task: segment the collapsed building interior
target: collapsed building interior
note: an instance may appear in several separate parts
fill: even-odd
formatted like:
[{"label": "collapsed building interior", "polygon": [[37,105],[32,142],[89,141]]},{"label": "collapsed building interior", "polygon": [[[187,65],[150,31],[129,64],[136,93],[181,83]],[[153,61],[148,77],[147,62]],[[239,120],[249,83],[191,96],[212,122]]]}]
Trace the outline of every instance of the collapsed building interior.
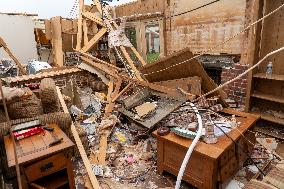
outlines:
[{"label": "collapsed building interior", "polygon": [[[70,19],[58,16],[47,19],[38,19],[36,14],[0,13],[0,24],[7,27],[0,28],[0,60],[1,65],[0,96],[0,160],[1,188],[33,188],[37,189],[60,188],[152,188],[176,189],[181,188],[271,189],[284,187],[284,108],[284,69],[283,65],[284,55],[284,0],[253,0],[193,1],[189,4],[187,0],[139,0],[113,7],[108,4],[109,0],[92,0],[91,5],[82,0],[76,0],[73,6]],[[22,29],[16,32],[15,27]]]}]

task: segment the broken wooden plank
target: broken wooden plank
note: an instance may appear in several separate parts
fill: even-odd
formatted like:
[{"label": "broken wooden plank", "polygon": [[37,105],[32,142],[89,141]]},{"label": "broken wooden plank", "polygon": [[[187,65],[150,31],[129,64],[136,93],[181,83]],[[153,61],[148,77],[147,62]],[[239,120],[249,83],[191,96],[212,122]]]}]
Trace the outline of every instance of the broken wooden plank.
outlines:
[{"label": "broken wooden plank", "polygon": [[63,46],[62,41],[62,36],[61,21],[61,17],[58,16],[51,19],[51,29],[52,41],[51,39],[52,45],[53,61],[56,65],[60,67],[64,66]]},{"label": "broken wooden plank", "polygon": [[84,46],[80,51],[85,52],[89,51],[103,36],[107,31],[107,29],[106,28],[102,28],[96,35],[95,33],[95,36],[85,45]]},{"label": "broken wooden plank", "polygon": [[124,93],[134,84],[131,82],[129,82],[129,84],[115,96],[113,97],[112,102],[114,102]]},{"label": "broken wooden plank", "polygon": [[145,66],[146,64],[145,60],[143,58],[136,49],[137,48],[134,48],[133,46],[129,48],[131,48],[131,49],[134,53],[140,62],[141,62],[142,66]]},{"label": "broken wooden plank", "polygon": [[[75,142],[77,146],[82,159],[85,167],[87,171],[89,178],[94,189],[98,189],[100,188],[99,183],[92,169],[91,163],[90,162],[84,149],[84,147],[81,141],[78,133],[74,124],[73,122],[71,125],[71,131],[73,136],[75,140]],[[69,113],[68,109],[65,103],[62,95],[58,86],[57,88],[56,86],[58,97],[64,112],[67,113]]]},{"label": "broken wooden plank", "polygon": [[108,102],[105,108],[105,114],[106,118],[112,111],[114,106],[114,103],[111,102],[111,95],[113,91],[114,87],[114,84],[113,79],[111,79],[108,85],[108,88],[107,101]]},{"label": "broken wooden plank", "polygon": [[93,0],[94,3],[97,9],[101,15],[103,15],[102,11],[102,7],[100,1],[98,0]]},{"label": "broken wooden plank", "polygon": [[82,19],[82,14],[84,11],[84,0],[79,0],[79,13],[78,24],[77,39],[76,50],[80,50],[81,49],[82,41],[83,28],[82,27],[83,22]]},{"label": "broken wooden plank", "polygon": [[142,81],[144,80],[141,76],[139,71],[137,69],[133,61],[130,56],[126,50],[126,48],[122,46],[120,46],[120,50],[121,50],[124,56],[128,62],[131,68],[134,72],[136,77],[137,77],[138,80]]},{"label": "broken wooden plank", "polygon": [[99,150],[98,159],[99,165],[106,165],[106,159],[107,145],[108,133],[111,133],[108,131],[104,131],[101,135],[101,137],[99,147],[100,145]]},{"label": "broken wooden plank", "polygon": [[102,19],[97,17],[94,13],[89,12],[85,12],[81,14],[83,15],[83,16],[88,19],[102,26],[104,25],[103,20]]},{"label": "broken wooden plank", "polygon": [[86,19],[83,19],[83,25],[82,23],[83,28],[84,40],[84,45],[87,45],[88,43],[88,30],[87,23]]}]

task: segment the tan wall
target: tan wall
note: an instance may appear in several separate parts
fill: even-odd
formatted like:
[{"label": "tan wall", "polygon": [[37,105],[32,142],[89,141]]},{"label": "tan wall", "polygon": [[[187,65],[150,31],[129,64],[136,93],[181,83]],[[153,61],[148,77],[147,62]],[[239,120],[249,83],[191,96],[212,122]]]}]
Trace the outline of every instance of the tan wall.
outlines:
[{"label": "tan wall", "polygon": [[[246,0],[235,0],[233,1],[221,1],[195,11],[179,16],[170,18],[172,19],[167,19],[166,23],[167,37],[167,54],[180,50],[189,46],[192,52],[197,53],[208,49],[241,31],[244,27],[246,3]],[[188,0],[171,0],[169,5],[167,6],[166,17],[178,14],[187,11],[205,4],[211,2],[211,0],[194,0],[189,2]],[[241,36],[215,49],[210,54],[228,53],[229,54],[241,54],[243,36]]]},{"label": "tan wall", "polygon": [[137,1],[123,5],[119,6],[115,8],[116,17],[129,16],[137,14],[143,14],[159,12],[163,12],[164,10],[164,8],[165,0],[137,0]]}]

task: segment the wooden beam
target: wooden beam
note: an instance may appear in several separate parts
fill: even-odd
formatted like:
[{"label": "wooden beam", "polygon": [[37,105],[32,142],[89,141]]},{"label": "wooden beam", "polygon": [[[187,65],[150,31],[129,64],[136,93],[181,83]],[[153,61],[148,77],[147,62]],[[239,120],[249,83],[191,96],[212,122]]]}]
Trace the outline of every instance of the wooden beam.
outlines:
[{"label": "wooden beam", "polygon": [[101,4],[99,0],[93,0],[94,3],[97,9],[102,16],[102,8]]},{"label": "wooden beam", "polygon": [[77,39],[76,50],[80,50],[81,49],[82,41],[83,28],[82,27],[83,23],[82,18],[82,14],[84,11],[84,0],[79,0],[79,15],[78,22],[77,26],[78,24]]},{"label": "wooden beam", "polygon": [[104,132],[102,132],[100,141],[99,148],[98,161],[99,165],[106,165],[106,160],[107,144],[107,140],[110,132],[106,131]]},{"label": "wooden beam", "polygon": [[123,89],[115,96],[113,97],[112,102],[114,102],[125,92],[133,85],[133,82],[129,82],[129,84]]},{"label": "wooden beam", "polygon": [[83,27],[84,41],[84,45],[87,45],[88,43],[88,28],[86,19],[83,19]]},{"label": "wooden beam", "polygon": [[107,100],[107,104],[105,108],[105,117],[107,117],[113,110],[114,104],[111,100],[111,96],[113,92],[114,86],[114,84],[113,79],[111,79],[108,85],[108,89]]},{"label": "wooden beam", "polygon": [[[77,146],[82,159],[88,174],[89,178],[94,189],[98,189],[100,188],[99,183],[92,169],[91,163],[90,162],[84,149],[83,145],[81,141],[78,133],[74,124],[72,122],[71,127],[71,131],[75,140],[75,142]],[[67,113],[69,113],[68,109],[65,103],[61,92],[58,86],[57,88],[56,86],[58,97],[64,112]]]},{"label": "wooden beam", "polygon": [[13,54],[8,47],[4,40],[0,37],[0,48],[3,47],[6,52],[13,60],[16,64],[19,69],[19,70],[22,75],[26,75],[27,73],[25,69],[19,61]]},{"label": "wooden beam", "polygon": [[111,68],[107,66],[99,63],[96,63],[91,60],[84,57],[81,57],[84,62],[85,60],[85,63],[98,69],[104,72],[117,79],[119,78],[125,81],[130,82],[130,81],[134,83],[135,84],[146,87],[148,87],[153,90],[161,92],[173,97],[182,98],[180,97],[185,98],[192,101],[193,100],[197,97],[196,96],[192,94],[188,94],[184,95],[180,93],[177,89],[171,88],[170,88],[156,84],[147,82],[145,81],[139,81],[141,80],[131,78],[128,76],[120,74],[114,70],[110,69]]},{"label": "wooden beam", "polygon": [[141,62],[142,66],[145,66],[146,64],[145,60],[143,58],[139,53],[136,48],[134,48],[133,46],[129,48],[131,48],[131,49],[134,53],[140,62]]},{"label": "wooden beam", "polygon": [[140,74],[140,73],[137,69],[133,61],[130,56],[126,50],[127,49],[123,46],[120,46],[120,50],[121,50],[124,56],[128,62],[130,66],[134,72],[136,77],[137,77],[138,80],[143,81],[143,79]]},{"label": "wooden beam", "polygon": [[85,45],[84,46],[80,51],[85,52],[89,51],[103,36],[107,31],[107,29],[106,28],[102,28],[89,42]]},{"label": "wooden beam", "polygon": [[89,12],[85,12],[81,14],[83,15],[83,16],[88,19],[94,22],[95,22],[100,25],[103,26],[104,24],[102,19],[97,17],[94,13]]},{"label": "wooden beam", "polygon": [[61,17],[58,16],[51,19],[51,27],[52,41],[51,39],[52,44],[53,60],[53,61],[57,66],[62,67],[64,64],[64,59],[63,52],[62,47],[63,49],[62,38],[62,34],[61,21]]}]

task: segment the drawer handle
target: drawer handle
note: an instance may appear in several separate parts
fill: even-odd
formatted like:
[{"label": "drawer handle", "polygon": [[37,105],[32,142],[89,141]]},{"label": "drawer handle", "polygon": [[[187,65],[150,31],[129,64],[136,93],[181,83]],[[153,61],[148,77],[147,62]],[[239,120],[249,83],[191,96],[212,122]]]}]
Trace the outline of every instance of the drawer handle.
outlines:
[{"label": "drawer handle", "polygon": [[45,172],[49,170],[54,167],[53,162],[50,162],[46,164],[41,167],[40,168],[41,172]]}]

